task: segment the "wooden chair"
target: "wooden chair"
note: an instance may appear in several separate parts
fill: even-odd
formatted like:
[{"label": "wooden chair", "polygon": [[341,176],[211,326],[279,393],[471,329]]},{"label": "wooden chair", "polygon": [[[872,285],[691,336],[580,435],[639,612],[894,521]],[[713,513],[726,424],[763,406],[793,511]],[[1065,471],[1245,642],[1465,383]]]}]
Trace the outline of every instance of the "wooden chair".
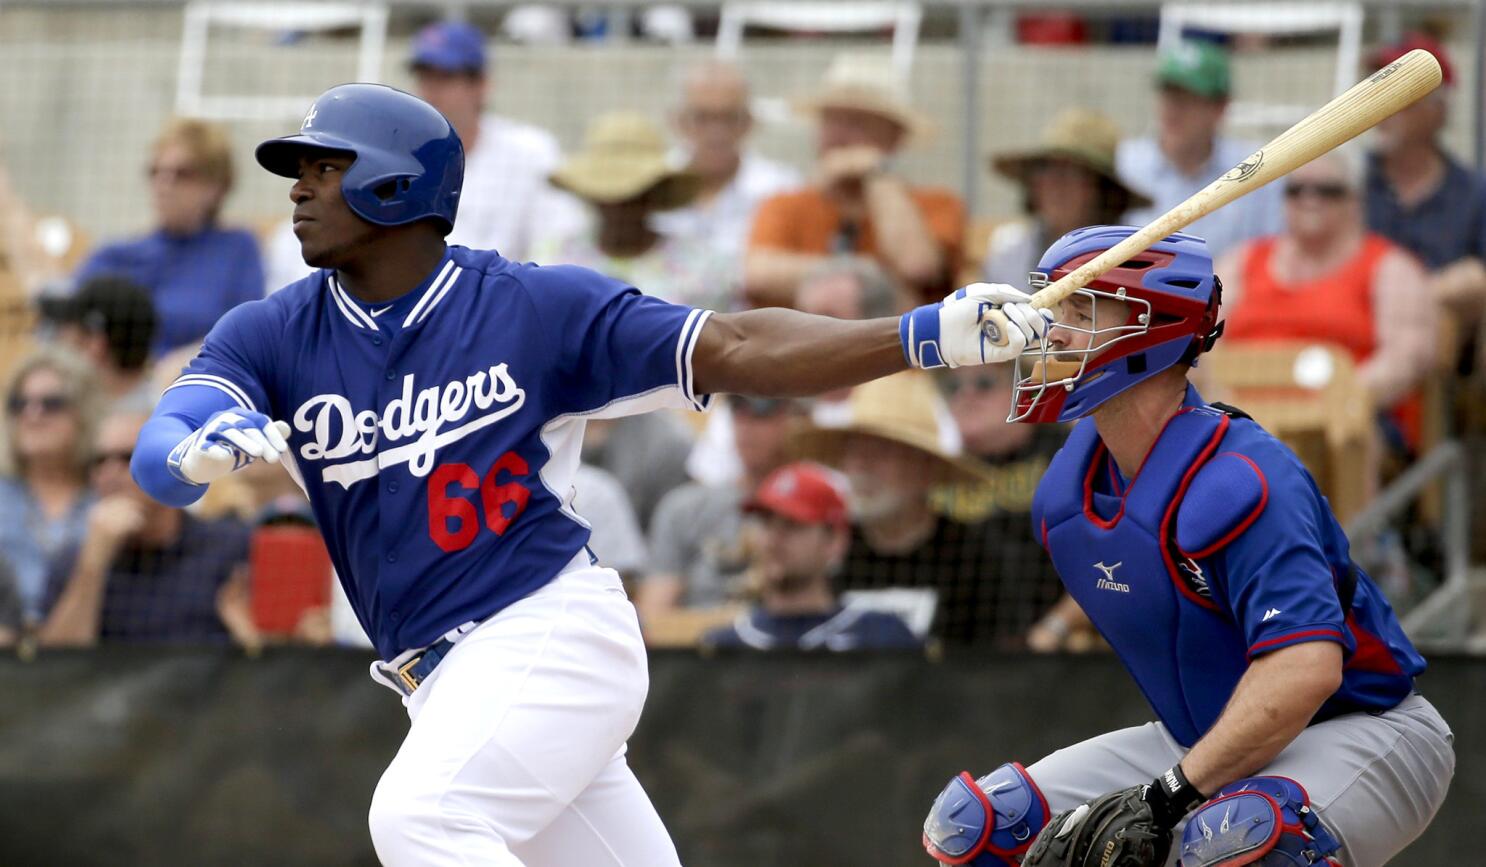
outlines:
[{"label": "wooden chair", "polygon": [[34,331],[36,324],[36,311],[22,289],[19,280],[11,272],[0,271],[0,383],[6,380],[17,362],[30,352],[34,345]]},{"label": "wooden chair", "polygon": [[1348,354],[1337,346],[1305,343],[1268,343],[1260,344],[1222,344],[1203,359],[1199,368],[1207,399],[1232,402],[1293,449],[1315,478],[1341,522],[1357,512],[1377,492],[1378,446],[1372,402]]}]

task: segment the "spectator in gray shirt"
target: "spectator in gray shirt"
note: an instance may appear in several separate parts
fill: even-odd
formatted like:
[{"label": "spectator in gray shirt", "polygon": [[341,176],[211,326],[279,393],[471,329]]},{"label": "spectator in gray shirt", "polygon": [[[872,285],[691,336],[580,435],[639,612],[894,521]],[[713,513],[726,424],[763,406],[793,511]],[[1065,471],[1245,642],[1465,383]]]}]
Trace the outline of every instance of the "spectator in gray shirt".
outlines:
[{"label": "spectator in gray shirt", "polygon": [[637,588],[635,601],[642,620],[682,607],[696,608],[715,607],[727,601],[734,593],[733,584],[748,564],[740,540],[742,500],[773,470],[786,462],[786,441],[805,418],[805,407],[796,401],[729,396],[728,400],[732,415],[732,429],[742,469],[741,478],[722,484],[687,483],[666,495],[657,508],[650,529],[651,570]]},{"label": "spectator in gray shirt", "polygon": [[652,412],[615,419],[593,419],[587,423],[582,450],[582,462],[606,471],[618,480],[627,494],[643,529],[650,525],[651,516],[663,496],[687,481],[686,461],[693,444],[693,437],[686,423],[671,412]]}]

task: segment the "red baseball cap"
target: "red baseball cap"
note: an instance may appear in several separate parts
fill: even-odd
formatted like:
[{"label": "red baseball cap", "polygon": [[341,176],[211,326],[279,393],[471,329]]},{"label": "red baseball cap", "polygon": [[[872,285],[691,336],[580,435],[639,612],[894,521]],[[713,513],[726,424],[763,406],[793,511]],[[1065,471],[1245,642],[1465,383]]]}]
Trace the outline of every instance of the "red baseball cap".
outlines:
[{"label": "red baseball cap", "polygon": [[746,512],[761,512],[775,514],[803,524],[826,524],[837,527],[845,527],[848,523],[846,502],[839,485],[830,471],[818,465],[804,462],[797,462],[779,468],[764,479],[743,507]]},{"label": "red baseball cap", "polygon": [[1378,46],[1368,55],[1368,64],[1372,70],[1380,69],[1396,61],[1414,49],[1423,49],[1434,55],[1440,65],[1442,73],[1442,86],[1451,86],[1454,82],[1453,68],[1441,43],[1432,37],[1421,33],[1412,33],[1395,43]]}]

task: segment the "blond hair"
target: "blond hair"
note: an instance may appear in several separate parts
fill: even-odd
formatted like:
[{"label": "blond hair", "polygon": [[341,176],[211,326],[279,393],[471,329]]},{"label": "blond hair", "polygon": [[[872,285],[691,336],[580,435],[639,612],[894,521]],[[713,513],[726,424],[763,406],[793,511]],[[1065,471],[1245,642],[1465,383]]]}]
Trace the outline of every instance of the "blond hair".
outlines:
[{"label": "blond hair", "polygon": [[206,121],[193,118],[173,117],[167,121],[152,146],[152,155],[156,156],[168,145],[177,144],[183,146],[191,155],[194,163],[204,179],[219,184],[222,188],[224,195],[231,189],[233,182],[233,169],[230,138],[225,127]]},{"label": "blond hair", "polygon": [[0,414],[0,476],[17,477],[26,469],[15,449],[11,415],[8,409],[9,401],[16,396],[24,379],[37,370],[50,370],[62,380],[64,393],[71,399],[78,421],[78,436],[72,459],[73,468],[81,478],[86,478],[94,447],[94,440],[101,413],[101,398],[93,370],[79,354],[54,344],[43,344],[24,357],[13,369],[5,382],[6,411]]}]

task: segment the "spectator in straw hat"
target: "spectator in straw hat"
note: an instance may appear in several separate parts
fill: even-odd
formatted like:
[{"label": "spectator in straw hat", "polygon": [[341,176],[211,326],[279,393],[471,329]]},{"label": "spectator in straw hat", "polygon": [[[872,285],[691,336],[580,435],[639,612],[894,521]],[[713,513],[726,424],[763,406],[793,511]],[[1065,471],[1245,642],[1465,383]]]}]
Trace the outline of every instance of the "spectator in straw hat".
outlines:
[{"label": "spectator in straw hat", "polygon": [[[1250,155],[1258,145],[1220,135],[1232,87],[1228,52],[1208,40],[1186,40],[1159,54],[1155,79],[1158,92],[1155,136],[1122,141],[1116,158],[1120,176],[1136,190],[1152,199],[1152,207],[1134,209],[1126,218],[1134,225],[1144,224],[1180,203]],[[1283,223],[1279,185],[1271,183],[1207,215],[1184,230],[1205,239],[1215,258],[1243,240],[1279,232]]]},{"label": "spectator in straw hat", "polygon": [[849,478],[852,536],[838,582],[842,590],[882,590],[907,587],[933,590],[937,603],[932,633],[949,644],[1012,642],[1016,636],[997,635],[995,603],[1003,575],[995,556],[996,544],[983,523],[962,524],[933,511],[930,495],[941,485],[989,479],[984,463],[961,454],[956,436],[932,381],[919,372],[908,372],[856,387],[850,399],[850,419],[843,427],[814,427],[796,436],[794,444],[797,454],[839,469]]},{"label": "spectator in straw hat", "polygon": [[891,159],[905,146],[926,136],[929,123],[909,105],[904,84],[887,61],[843,54],[832,63],[820,91],[797,106],[817,122],[817,173],[812,185],[765,200],[756,215],[745,260],[745,281],[748,294],[757,304],[792,306],[800,280],[827,255],[869,256],[925,300],[937,299],[949,291],[961,254],[965,224],[963,203],[948,190],[913,186],[896,173]]},{"label": "spectator in straw hat", "polygon": [[660,234],[652,223],[652,215],[692,203],[701,187],[698,175],[669,163],[665,141],[658,127],[640,114],[617,112],[600,116],[590,124],[582,151],[572,155],[550,177],[551,184],[587,202],[593,214],[592,228],[540,250],[537,258],[545,263],[578,264],[644,288],[646,292],[671,302],[724,311],[738,306],[726,260],[697,240]]},{"label": "spectator in straw hat", "polygon": [[750,517],[747,532],[753,536],[751,575],[757,583],[758,602],[730,624],[702,636],[703,646],[760,650],[788,649],[840,651],[919,648],[923,644],[898,615],[857,606],[843,606],[832,583],[850,542],[847,507],[840,483],[829,470],[807,463],[793,463],[775,470],[755,489],[743,508]]},{"label": "spectator in straw hat", "polygon": [[1119,128],[1107,117],[1090,109],[1070,108],[1058,115],[1044,133],[1041,142],[1033,149],[998,154],[990,162],[996,172],[1020,185],[1026,218],[999,225],[991,234],[983,271],[986,282],[1023,285],[1043,252],[1054,240],[1082,226],[1122,224],[1126,210],[1150,206],[1150,199],[1131,190],[1118,176],[1114,160],[1120,137]]}]

